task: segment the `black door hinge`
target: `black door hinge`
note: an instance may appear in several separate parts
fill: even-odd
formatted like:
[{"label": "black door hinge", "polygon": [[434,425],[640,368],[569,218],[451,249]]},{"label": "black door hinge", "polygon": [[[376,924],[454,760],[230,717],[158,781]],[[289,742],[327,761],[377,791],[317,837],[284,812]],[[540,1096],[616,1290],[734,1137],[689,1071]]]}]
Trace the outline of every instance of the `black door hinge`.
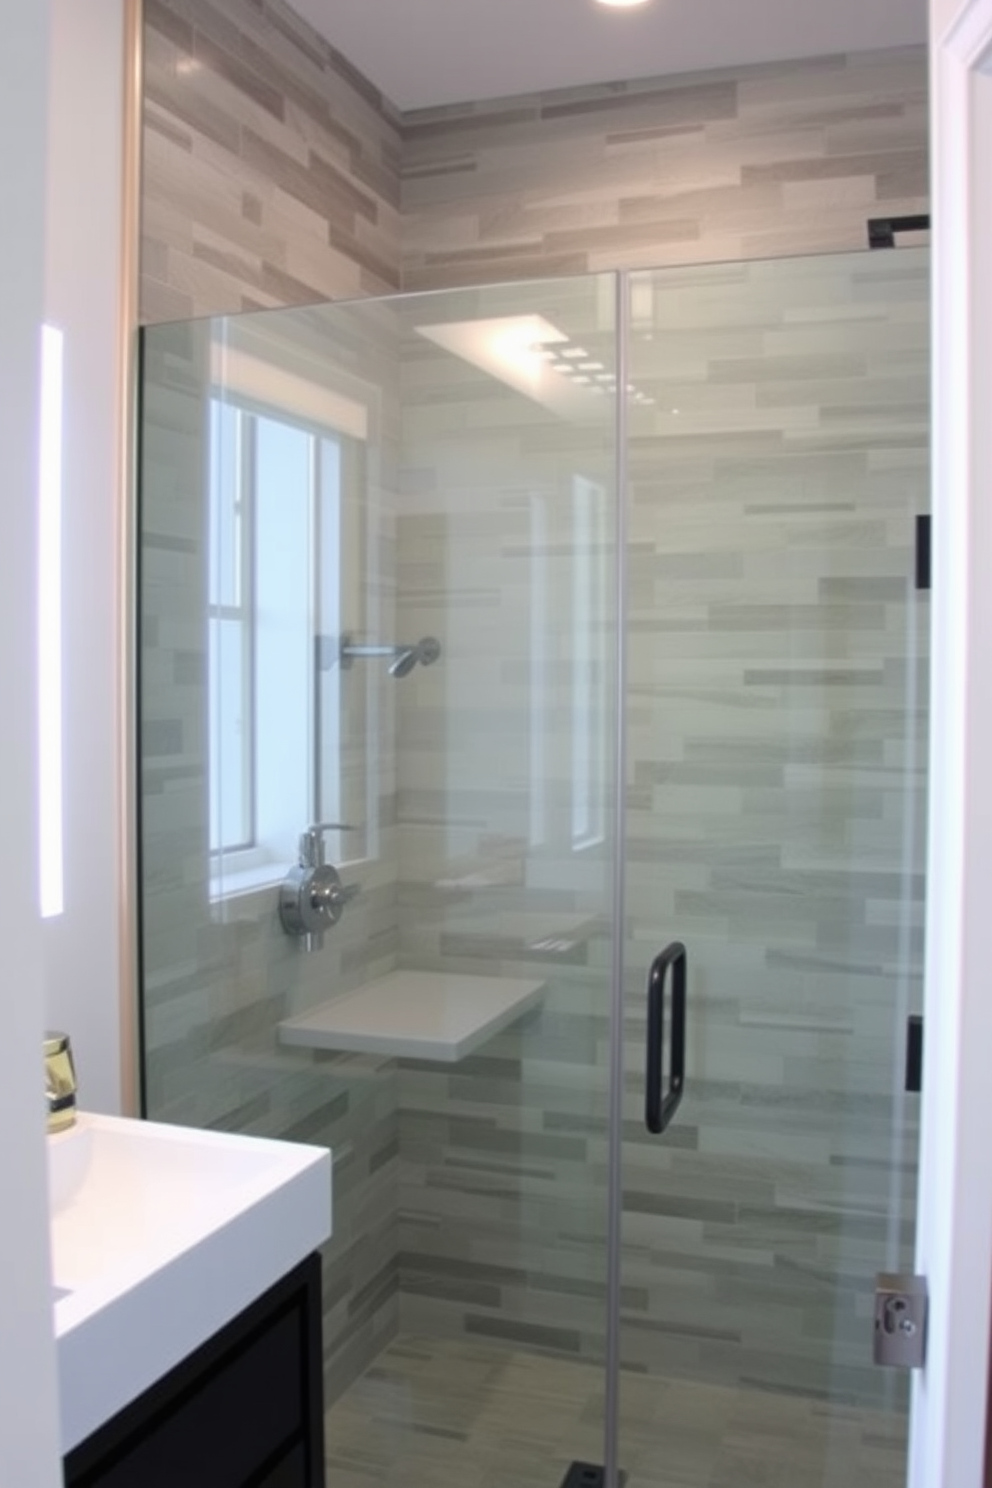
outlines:
[{"label": "black door hinge", "polygon": [[911,1093],[920,1093],[922,1089],[924,1033],[924,1021],[922,1015],[910,1015],[907,1020],[907,1032],[905,1078],[905,1090]]},{"label": "black door hinge", "polygon": [[917,590],[926,591],[931,590],[931,516],[927,515],[917,515],[916,522],[915,581]]}]

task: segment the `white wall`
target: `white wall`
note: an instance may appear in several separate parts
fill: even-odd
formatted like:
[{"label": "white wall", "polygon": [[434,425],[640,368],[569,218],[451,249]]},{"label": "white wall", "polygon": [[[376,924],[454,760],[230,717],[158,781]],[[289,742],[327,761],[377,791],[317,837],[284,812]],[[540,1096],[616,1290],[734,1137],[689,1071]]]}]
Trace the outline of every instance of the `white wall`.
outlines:
[{"label": "white wall", "polygon": [[43,298],[45,130],[48,72],[46,0],[0,0],[0,196],[5,214],[0,253],[0,444],[3,453],[3,539],[0,545],[0,695],[3,701],[0,753],[0,940],[3,947],[2,977],[3,1025],[0,1040],[0,1191],[4,1195],[0,1269],[0,1483],[15,1488],[52,1488],[60,1481],[44,1142],[41,946],[36,904],[35,719],[35,515],[39,337]]},{"label": "white wall", "polygon": [[82,1102],[89,1109],[116,1113],[122,1106],[120,1007],[121,962],[118,792],[122,760],[118,737],[116,692],[120,638],[120,595],[118,577],[119,348],[124,52],[124,0],[51,0],[52,39],[46,315],[65,332],[65,786],[65,912],[44,925],[47,1026],[66,1029],[73,1038]]}]

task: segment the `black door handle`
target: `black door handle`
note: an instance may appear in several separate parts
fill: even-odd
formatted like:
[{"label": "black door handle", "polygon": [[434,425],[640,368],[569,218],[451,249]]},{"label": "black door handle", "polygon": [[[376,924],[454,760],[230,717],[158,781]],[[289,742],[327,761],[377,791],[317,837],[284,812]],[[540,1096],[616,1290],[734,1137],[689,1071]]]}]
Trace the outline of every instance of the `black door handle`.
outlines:
[{"label": "black door handle", "polygon": [[[681,1101],[684,1090],[685,1076],[687,949],[681,942],[672,942],[655,959],[649,972],[647,992],[647,1052],[645,1122],[649,1133],[660,1134],[667,1129]],[[664,996],[669,967],[672,971],[671,1070],[668,1095],[663,1095],[664,1063]]]}]

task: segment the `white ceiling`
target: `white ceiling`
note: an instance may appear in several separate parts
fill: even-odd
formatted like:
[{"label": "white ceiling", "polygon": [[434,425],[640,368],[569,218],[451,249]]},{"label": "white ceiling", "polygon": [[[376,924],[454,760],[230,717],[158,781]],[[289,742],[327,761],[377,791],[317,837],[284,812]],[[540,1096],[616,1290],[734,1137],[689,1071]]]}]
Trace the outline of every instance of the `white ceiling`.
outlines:
[{"label": "white ceiling", "polygon": [[591,0],[292,0],[294,7],[364,73],[394,104],[404,110],[570,86],[925,42],[927,0],[654,0],[638,10],[607,9]]}]

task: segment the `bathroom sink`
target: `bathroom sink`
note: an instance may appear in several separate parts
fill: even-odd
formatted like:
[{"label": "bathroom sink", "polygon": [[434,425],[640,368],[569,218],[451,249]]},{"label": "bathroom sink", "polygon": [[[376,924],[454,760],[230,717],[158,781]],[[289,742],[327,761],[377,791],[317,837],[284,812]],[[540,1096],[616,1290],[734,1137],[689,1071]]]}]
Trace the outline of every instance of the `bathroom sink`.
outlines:
[{"label": "bathroom sink", "polygon": [[55,1325],[60,1379],[63,1452],[69,1450],[174,1366],[326,1240],[330,1232],[330,1153],[322,1148],[82,1113],[74,1129],[48,1139]]},{"label": "bathroom sink", "polygon": [[87,1120],[77,1120],[76,1124],[68,1130],[47,1137],[49,1196],[50,1214],[55,1215],[65,1208],[79,1193],[88,1173],[93,1152],[93,1127]]}]

